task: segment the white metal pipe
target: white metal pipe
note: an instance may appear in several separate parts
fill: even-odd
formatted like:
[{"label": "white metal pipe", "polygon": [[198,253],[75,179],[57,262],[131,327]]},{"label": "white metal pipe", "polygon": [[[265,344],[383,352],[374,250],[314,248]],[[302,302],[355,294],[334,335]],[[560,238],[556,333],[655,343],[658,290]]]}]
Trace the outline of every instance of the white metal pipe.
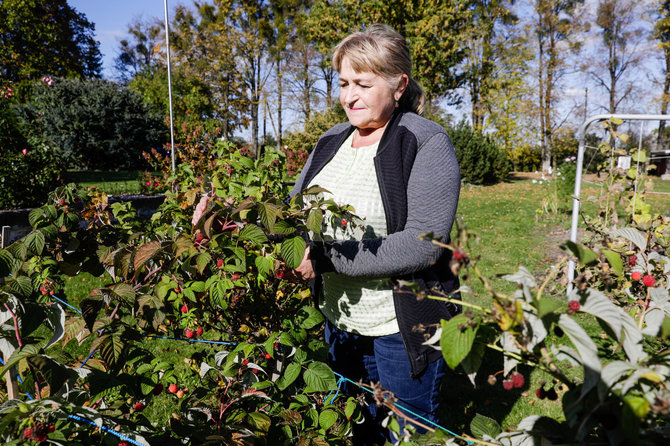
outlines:
[{"label": "white metal pipe", "polygon": [[[612,119],[649,121],[658,120],[670,120],[670,115],[650,114],[601,114],[592,116],[585,120],[578,131],[579,139],[579,145],[577,159],[576,174],[574,192],[572,215],[572,221],[570,235],[570,240],[576,243],[577,239],[581,189],[584,152],[585,148],[585,138],[587,129],[592,123]],[[574,279],[575,267],[575,262],[569,259],[568,266],[568,281],[567,292],[569,295],[573,288],[572,283]]]},{"label": "white metal pipe", "polygon": [[174,137],[173,114],[173,106],[171,80],[170,46],[169,43],[169,33],[168,10],[167,0],[164,0],[165,35],[166,43],[167,67],[168,82],[169,104],[170,129],[171,149],[171,163],[172,171],[174,172],[176,168],[175,153]]}]

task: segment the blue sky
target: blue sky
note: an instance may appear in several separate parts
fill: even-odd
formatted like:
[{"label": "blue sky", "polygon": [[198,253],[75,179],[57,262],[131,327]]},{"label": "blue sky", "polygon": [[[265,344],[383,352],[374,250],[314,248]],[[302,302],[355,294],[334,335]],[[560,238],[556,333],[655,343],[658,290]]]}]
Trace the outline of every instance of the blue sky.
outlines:
[{"label": "blue sky", "polygon": [[[136,19],[147,20],[156,17],[162,21],[164,17],[164,0],[68,0],[68,4],[80,12],[85,14],[89,21],[95,23],[95,32],[96,38],[100,43],[100,50],[103,56],[103,77],[108,78],[114,77],[113,62],[118,53],[119,41],[126,36],[127,26]],[[185,4],[192,3],[188,0],[184,1],[168,0],[168,12],[170,16],[175,7],[179,4]]]}]

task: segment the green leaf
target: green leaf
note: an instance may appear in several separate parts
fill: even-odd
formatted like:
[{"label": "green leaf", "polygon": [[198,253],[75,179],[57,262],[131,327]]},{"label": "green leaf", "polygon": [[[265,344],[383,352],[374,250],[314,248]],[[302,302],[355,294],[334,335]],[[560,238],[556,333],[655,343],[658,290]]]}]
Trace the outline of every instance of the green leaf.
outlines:
[{"label": "green leaf", "polygon": [[465,316],[461,314],[447,321],[442,320],[442,335],[440,341],[440,345],[444,357],[447,364],[451,369],[455,369],[470,353],[476,334],[478,327],[473,329],[468,323],[469,319]]},{"label": "green leaf", "polygon": [[644,163],[648,160],[647,159],[646,151],[641,150],[637,150],[632,156],[632,161],[637,162]]},{"label": "green leaf", "polygon": [[276,222],[273,228],[273,233],[285,235],[289,235],[295,232],[296,228],[295,227],[290,225],[288,222],[282,220],[277,222]]},{"label": "green leaf", "polygon": [[274,262],[272,258],[260,255],[255,258],[254,262],[256,267],[258,271],[260,276],[268,276],[270,273],[274,265]]},{"label": "green leaf", "polygon": [[201,252],[203,253],[198,254],[196,258],[196,263],[198,271],[202,274],[212,259],[210,254],[206,252]]},{"label": "green leaf", "polygon": [[306,329],[310,329],[324,321],[324,318],[321,312],[317,309],[309,306],[305,306],[298,310],[297,317],[297,321],[299,326]]},{"label": "green leaf", "polygon": [[579,245],[571,241],[565,241],[561,246],[562,249],[570,251],[573,254],[578,258],[580,264],[587,265],[593,262],[598,259],[598,255],[592,250],[581,245]]},{"label": "green leaf", "polygon": [[290,385],[299,377],[301,370],[300,365],[292,361],[286,368],[280,378],[276,382],[277,387],[282,391],[286,389]]},{"label": "green leaf", "polygon": [[279,212],[277,208],[274,204],[270,203],[260,203],[258,210],[261,222],[268,232],[272,232],[277,217]]},{"label": "green leaf", "polygon": [[321,209],[312,209],[309,213],[306,223],[307,228],[311,231],[316,234],[320,234],[322,230],[323,213],[322,213]]},{"label": "green leaf", "polygon": [[248,413],[247,418],[252,426],[258,431],[263,432],[267,432],[271,425],[271,420],[269,416],[260,412],[251,412],[253,413]]},{"label": "green leaf", "polygon": [[41,255],[45,245],[45,238],[43,233],[39,230],[35,230],[26,236],[24,242],[33,253],[37,255]]},{"label": "green leaf", "polygon": [[325,409],[327,410],[322,411],[319,417],[319,425],[323,430],[327,430],[338,420],[338,415],[336,411],[329,409]]},{"label": "green leaf", "polygon": [[536,305],[538,313],[538,317],[541,318],[556,311],[557,309],[561,307],[561,302],[556,299],[546,298],[546,297],[536,301]]},{"label": "green leaf", "polygon": [[133,304],[135,299],[136,294],[134,288],[130,284],[124,283],[120,283],[111,286],[110,288],[114,295],[128,303]]},{"label": "green leaf", "polygon": [[597,354],[597,346],[582,327],[572,318],[565,314],[561,314],[558,321],[558,325],[569,338],[579,354],[585,370],[584,384],[582,388],[582,394],[585,394],[597,384],[602,367]]},{"label": "green leaf", "polygon": [[65,312],[60,304],[55,304],[48,307],[47,317],[53,329],[53,334],[51,338],[43,348],[45,350],[63,338],[65,331]]},{"label": "green leaf", "polygon": [[6,277],[11,273],[12,269],[13,258],[9,251],[4,249],[0,249],[0,277]]},{"label": "green leaf", "polygon": [[257,244],[261,244],[267,241],[267,237],[261,228],[256,225],[252,224],[248,224],[240,231],[239,236],[239,240],[248,240],[252,242]]},{"label": "green leaf", "polygon": [[2,368],[2,374],[4,377],[4,373],[9,370],[16,366],[21,360],[26,359],[39,354],[39,346],[34,344],[29,344],[18,348],[12,354],[5,362],[4,366]]},{"label": "green leaf", "polygon": [[498,422],[491,418],[484,416],[480,414],[476,414],[470,424],[470,429],[473,435],[480,440],[484,440],[484,434],[494,439],[501,433],[502,433],[502,429]]},{"label": "green leaf", "polygon": [[337,386],[335,376],[332,370],[323,362],[316,361],[309,364],[307,368],[303,374],[303,378],[307,386],[306,392],[325,392],[337,389]]},{"label": "green leaf", "polygon": [[623,263],[620,254],[614,251],[607,249],[600,249],[607,259],[610,266],[615,272],[619,277],[623,277]]},{"label": "green leaf", "polygon": [[646,251],[647,243],[645,235],[641,232],[633,228],[622,228],[610,232],[610,236],[615,237],[622,237],[630,241],[636,245],[641,251]]},{"label": "green leaf", "polygon": [[6,283],[9,290],[15,293],[20,294],[24,296],[30,296],[33,290],[33,286],[31,281],[29,277],[23,276],[19,276],[17,277],[10,277]]},{"label": "green leaf", "polygon": [[287,265],[293,269],[297,268],[301,263],[305,254],[306,244],[303,238],[299,236],[296,236],[285,240],[281,244],[281,250],[280,248],[281,255]]}]

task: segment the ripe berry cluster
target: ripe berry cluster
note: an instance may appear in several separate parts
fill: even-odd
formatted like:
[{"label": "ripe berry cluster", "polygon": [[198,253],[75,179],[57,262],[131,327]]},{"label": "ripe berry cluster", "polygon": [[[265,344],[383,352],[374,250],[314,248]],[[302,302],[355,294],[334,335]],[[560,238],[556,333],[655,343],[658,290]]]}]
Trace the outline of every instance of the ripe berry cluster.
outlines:
[{"label": "ripe berry cluster", "polygon": [[177,384],[170,384],[168,387],[168,393],[175,394],[180,400],[184,395],[184,394],[188,392],[188,388],[186,388],[182,389],[177,386]]},{"label": "ripe berry cluster", "polygon": [[24,435],[26,439],[31,439],[37,442],[44,442],[48,440],[48,434],[55,431],[55,427],[53,424],[47,425],[42,424],[38,424],[33,428],[26,428],[24,431]]},{"label": "ripe berry cluster", "polygon": [[515,388],[520,388],[524,386],[525,382],[524,376],[517,372],[513,372],[508,378],[502,381],[503,388],[506,390],[511,390]]}]

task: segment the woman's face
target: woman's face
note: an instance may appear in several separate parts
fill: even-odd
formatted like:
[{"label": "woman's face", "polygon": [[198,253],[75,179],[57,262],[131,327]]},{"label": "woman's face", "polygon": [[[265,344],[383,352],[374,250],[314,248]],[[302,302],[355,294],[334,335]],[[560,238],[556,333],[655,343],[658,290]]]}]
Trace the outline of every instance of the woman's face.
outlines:
[{"label": "woman's face", "polygon": [[408,77],[403,74],[398,83],[398,87],[394,89],[383,77],[371,72],[355,72],[351,66],[348,57],[342,59],[339,76],[340,93],[339,97],[350,123],[364,133],[370,133],[377,129],[384,128],[391,117],[395,107],[395,102],[400,99],[407,85]]}]

